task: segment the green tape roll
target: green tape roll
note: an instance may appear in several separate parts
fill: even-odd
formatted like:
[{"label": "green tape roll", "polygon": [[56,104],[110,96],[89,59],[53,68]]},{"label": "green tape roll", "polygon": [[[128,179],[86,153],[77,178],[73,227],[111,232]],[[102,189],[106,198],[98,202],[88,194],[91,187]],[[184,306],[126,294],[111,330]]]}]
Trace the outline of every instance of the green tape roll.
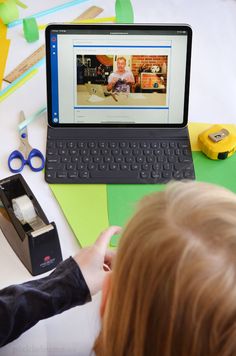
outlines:
[{"label": "green tape roll", "polygon": [[13,0],[10,0],[0,3],[0,18],[3,22],[3,23],[7,25],[9,23],[19,18],[19,12],[16,4]]},{"label": "green tape roll", "polygon": [[27,18],[23,19],[23,26],[24,36],[27,42],[29,42],[29,43],[37,41],[39,38],[39,32],[37,23],[35,18],[33,17],[29,18]]},{"label": "green tape roll", "polygon": [[119,23],[133,23],[134,21],[134,14],[131,2],[130,0],[116,0],[115,6],[116,18],[116,22]]}]

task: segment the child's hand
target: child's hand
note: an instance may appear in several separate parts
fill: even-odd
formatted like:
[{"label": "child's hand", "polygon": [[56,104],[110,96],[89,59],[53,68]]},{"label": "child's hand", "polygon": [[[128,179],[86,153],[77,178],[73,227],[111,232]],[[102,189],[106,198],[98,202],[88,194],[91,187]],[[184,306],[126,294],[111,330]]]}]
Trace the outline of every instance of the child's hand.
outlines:
[{"label": "child's hand", "polygon": [[112,236],[121,232],[121,227],[117,226],[111,226],[100,234],[96,241],[92,246],[81,249],[77,254],[73,257],[79,266],[92,296],[101,290],[103,282],[105,276],[112,268],[112,262],[115,255],[115,251],[108,249],[109,243]]}]

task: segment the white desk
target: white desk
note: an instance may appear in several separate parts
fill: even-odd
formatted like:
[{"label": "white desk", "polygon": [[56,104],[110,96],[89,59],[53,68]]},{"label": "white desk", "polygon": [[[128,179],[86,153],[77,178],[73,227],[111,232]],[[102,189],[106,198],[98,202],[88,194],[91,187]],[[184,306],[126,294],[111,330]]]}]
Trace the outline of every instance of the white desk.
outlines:
[{"label": "white desk", "polygon": [[[135,11],[135,22],[184,23],[192,24],[193,31],[193,41],[189,119],[191,121],[236,123],[236,51],[235,44],[236,26],[235,22],[236,10],[236,0],[199,0],[191,3],[187,0],[161,0],[157,1],[149,0],[132,0]],[[0,350],[0,355],[68,356],[77,355],[88,356],[96,333],[98,329],[98,315],[99,295],[93,302],[83,307],[75,308],[63,314],[41,322],[18,339]],[[24,109],[26,115],[30,115],[46,103],[45,67],[42,67],[39,73],[4,101],[0,105],[0,179],[10,175],[7,165],[7,159],[10,152],[18,146],[18,138],[16,128],[19,111]],[[65,258],[74,253],[78,249],[78,244],[48,186],[45,182],[42,173],[33,173],[26,167],[23,174],[28,183],[38,199],[49,220],[56,222],[59,233],[63,256]],[[10,248],[4,237],[0,233],[0,288],[12,283],[22,282],[31,279],[30,275]],[[7,73],[44,42],[43,33],[37,43],[27,44],[22,36],[22,26],[17,26],[8,31],[8,37],[12,39],[7,65]],[[73,7],[39,19],[38,23],[44,23],[56,21],[69,21],[92,5],[100,6],[106,9],[100,16],[114,16],[114,0],[91,0],[80,5],[77,10]],[[29,128],[29,136],[31,143],[45,153],[46,133],[46,117],[32,123]],[[66,0],[35,1],[31,0],[25,1],[29,5],[29,9],[21,11],[22,17],[65,2]]]}]

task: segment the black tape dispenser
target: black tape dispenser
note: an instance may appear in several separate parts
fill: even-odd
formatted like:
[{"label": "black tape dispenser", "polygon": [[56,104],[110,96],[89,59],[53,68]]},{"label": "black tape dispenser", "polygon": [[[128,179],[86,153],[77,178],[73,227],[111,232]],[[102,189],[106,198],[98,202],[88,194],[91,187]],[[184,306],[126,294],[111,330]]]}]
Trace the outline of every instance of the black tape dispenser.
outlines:
[{"label": "black tape dispenser", "polygon": [[62,259],[60,244],[56,227],[55,222],[49,222],[40,205],[21,174],[16,174],[0,181],[0,228],[14,251],[32,275],[38,275],[54,268]]}]

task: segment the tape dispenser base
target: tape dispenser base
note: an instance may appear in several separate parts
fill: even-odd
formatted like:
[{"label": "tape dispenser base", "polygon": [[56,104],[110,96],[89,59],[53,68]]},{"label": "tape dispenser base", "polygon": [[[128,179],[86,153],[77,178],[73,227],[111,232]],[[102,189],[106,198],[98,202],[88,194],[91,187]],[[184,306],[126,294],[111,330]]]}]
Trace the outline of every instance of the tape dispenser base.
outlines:
[{"label": "tape dispenser base", "polygon": [[54,268],[62,259],[60,244],[56,226],[54,222],[49,223],[47,218],[33,193],[29,187],[21,174],[16,174],[0,181],[0,199],[1,203],[0,210],[0,228],[14,251],[24,265],[33,276],[44,273]]}]

